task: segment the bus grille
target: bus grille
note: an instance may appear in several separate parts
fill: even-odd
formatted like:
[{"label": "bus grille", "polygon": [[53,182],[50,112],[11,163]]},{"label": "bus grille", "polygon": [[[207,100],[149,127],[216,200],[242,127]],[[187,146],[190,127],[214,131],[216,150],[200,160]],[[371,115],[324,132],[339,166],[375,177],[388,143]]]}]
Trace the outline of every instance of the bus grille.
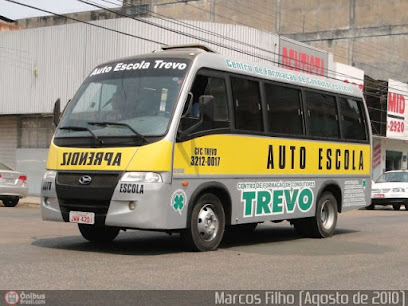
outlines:
[{"label": "bus grille", "polygon": [[[72,211],[95,212],[95,224],[104,224],[111,199],[116,186],[121,176],[122,172],[58,172],[56,180],[56,190],[59,201],[62,214],[64,221],[69,221],[69,212]],[[79,183],[80,178],[85,175],[90,176],[92,180],[88,185],[83,185]]]}]

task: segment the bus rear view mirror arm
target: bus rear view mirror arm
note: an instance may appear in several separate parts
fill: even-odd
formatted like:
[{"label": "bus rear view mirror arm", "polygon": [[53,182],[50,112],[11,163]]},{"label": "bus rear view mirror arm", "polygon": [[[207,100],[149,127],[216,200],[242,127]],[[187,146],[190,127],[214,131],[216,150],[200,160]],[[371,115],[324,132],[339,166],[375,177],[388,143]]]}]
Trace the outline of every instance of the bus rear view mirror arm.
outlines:
[{"label": "bus rear view mirror arm", "polygon": [[60,120],[61,114],[61,105],[60,98],[58,98],[55,103],[54,105],[53,114],[53,121],[55,126],[57,126]]},{"label": "bus rear view mirror arm", "polygon": [[181,118],[187,117],[191,110],[192,106],[193,98],[193,94],[190,92],[189,91],[186,103],[184,107],[183,112],[181,116]]}]

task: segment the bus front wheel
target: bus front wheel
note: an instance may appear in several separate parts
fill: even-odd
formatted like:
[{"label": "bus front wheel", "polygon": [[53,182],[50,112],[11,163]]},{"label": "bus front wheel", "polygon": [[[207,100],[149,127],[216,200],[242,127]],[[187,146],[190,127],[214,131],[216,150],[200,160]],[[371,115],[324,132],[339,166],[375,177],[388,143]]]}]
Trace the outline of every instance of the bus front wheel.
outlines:
[{"label": "bus front wheel", "polygon": [[208,193],[200,197],[193,208],[190,215],[188,227],[182,234],[182,236],[188,248],[197,251],[211,251],[216,249],[221,241],[224,233],[225,225],[225,215],[223,207],[218,197],[212,194]]},{"label": "bus front wheel", "polygon": [[334,234],[337,222],[337,202],[335,198],[332,193],[328,192],[324,192],[318,201],[317,206],[316,213],[314,217],[306,218],[293,221],[296,232],[303,236],[308,237],[323,238],[332,236]]},{"label": "bus front wheel", "polygon": [[91,242],[98,243],[105,243],[110,242],[118,236],[120,229],[118,228],[106,226],[99,226],[84,224],[78,224],[78,227],[80,232],[84,238]]}]

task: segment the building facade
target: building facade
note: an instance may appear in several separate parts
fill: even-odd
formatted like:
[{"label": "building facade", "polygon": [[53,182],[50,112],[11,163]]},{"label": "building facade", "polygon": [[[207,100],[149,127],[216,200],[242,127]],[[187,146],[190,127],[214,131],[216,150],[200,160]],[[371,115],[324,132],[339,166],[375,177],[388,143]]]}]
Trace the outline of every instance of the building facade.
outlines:
[{"label": "building facade", "polygon": [[380,0],[320,0],[308,1],[254,0],[250,2],[243,0],[172,0],[125,0],[122,7],[105,10],[103,5],[95,8],[102,10],[70,14],[63,16],[48,16],[19,20],[6,30],[26,28],[25,30],[3,32],[0,36],[0,61],[2,65],[0,81],[5,91],[0,92],[0,142],[5,145],[0,148],[0,160],[28,173],[32,180],[30,193],[38,195],[40,179],[45,165],[47,150],[54,129],[51,116],[54,100],[61,98],[63,105],[70,99],[82,81],[96,64],[115,58],[149,52],[158,49],[161,45],[199,42],[210,46],[218,52],[248,60],[271,63],[296,70],[303,70],[357,84],[364,92],[370,111],[375,139],[373,171],[375,178],[386,170],[407,168],[408,140],[405,130],[408,125],[408,117],[405,112],[396,114],[390,102],[398,93],[398,103],[405,103],[407,91],[402,86],[408,79],[404,74],[407,69],[406,52],[408,33],[405,26],[408,18],[404,13],[408,0],[392,1],[386,5]]}]

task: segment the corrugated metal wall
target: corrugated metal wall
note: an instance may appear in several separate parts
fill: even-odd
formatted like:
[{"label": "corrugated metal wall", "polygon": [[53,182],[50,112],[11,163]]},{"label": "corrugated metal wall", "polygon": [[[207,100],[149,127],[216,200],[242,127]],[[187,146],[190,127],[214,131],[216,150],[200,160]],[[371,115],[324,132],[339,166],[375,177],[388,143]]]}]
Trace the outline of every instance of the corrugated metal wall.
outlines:
[{"label": "corrugated metal wall", "polygon": [[[272,62],[277,62],[278,39],[276,35],[259,30],[242,26],[200,22],[174,21],[165,21],[157,19],[144,19],[147,23],[130,19],[114,19],[94,22],[94,24],[128,34],[145,38],[158,42],[148,42],[144,40],[81,23],[6,32],[0,33],[0,114],[18,114],[51,113],[55,100],[60,97],[64,107],[66,100],[71,98],[83,80],[97,64],[115,58],[150,52],[159,49],[162,43],[170,45],[192,43],[202,43],[214,49],[218,52],[245,60],[253,59],[254,55],[266,58]],[[221,45],[244,51],[247,55],[219,46]],[[260,63],[266,60],[254,59]],[[211,40],[216,45],[207,43]],[[188,36],[181,34],[185,32]]]},{"label": "corrugated metal wall", "polygon": [[17,141],[17,116],[2,116],[0,122],[0,162],[4,163],[8,165],[13,168],[16,168],[16,158],[15,153],[16,155]]}]

